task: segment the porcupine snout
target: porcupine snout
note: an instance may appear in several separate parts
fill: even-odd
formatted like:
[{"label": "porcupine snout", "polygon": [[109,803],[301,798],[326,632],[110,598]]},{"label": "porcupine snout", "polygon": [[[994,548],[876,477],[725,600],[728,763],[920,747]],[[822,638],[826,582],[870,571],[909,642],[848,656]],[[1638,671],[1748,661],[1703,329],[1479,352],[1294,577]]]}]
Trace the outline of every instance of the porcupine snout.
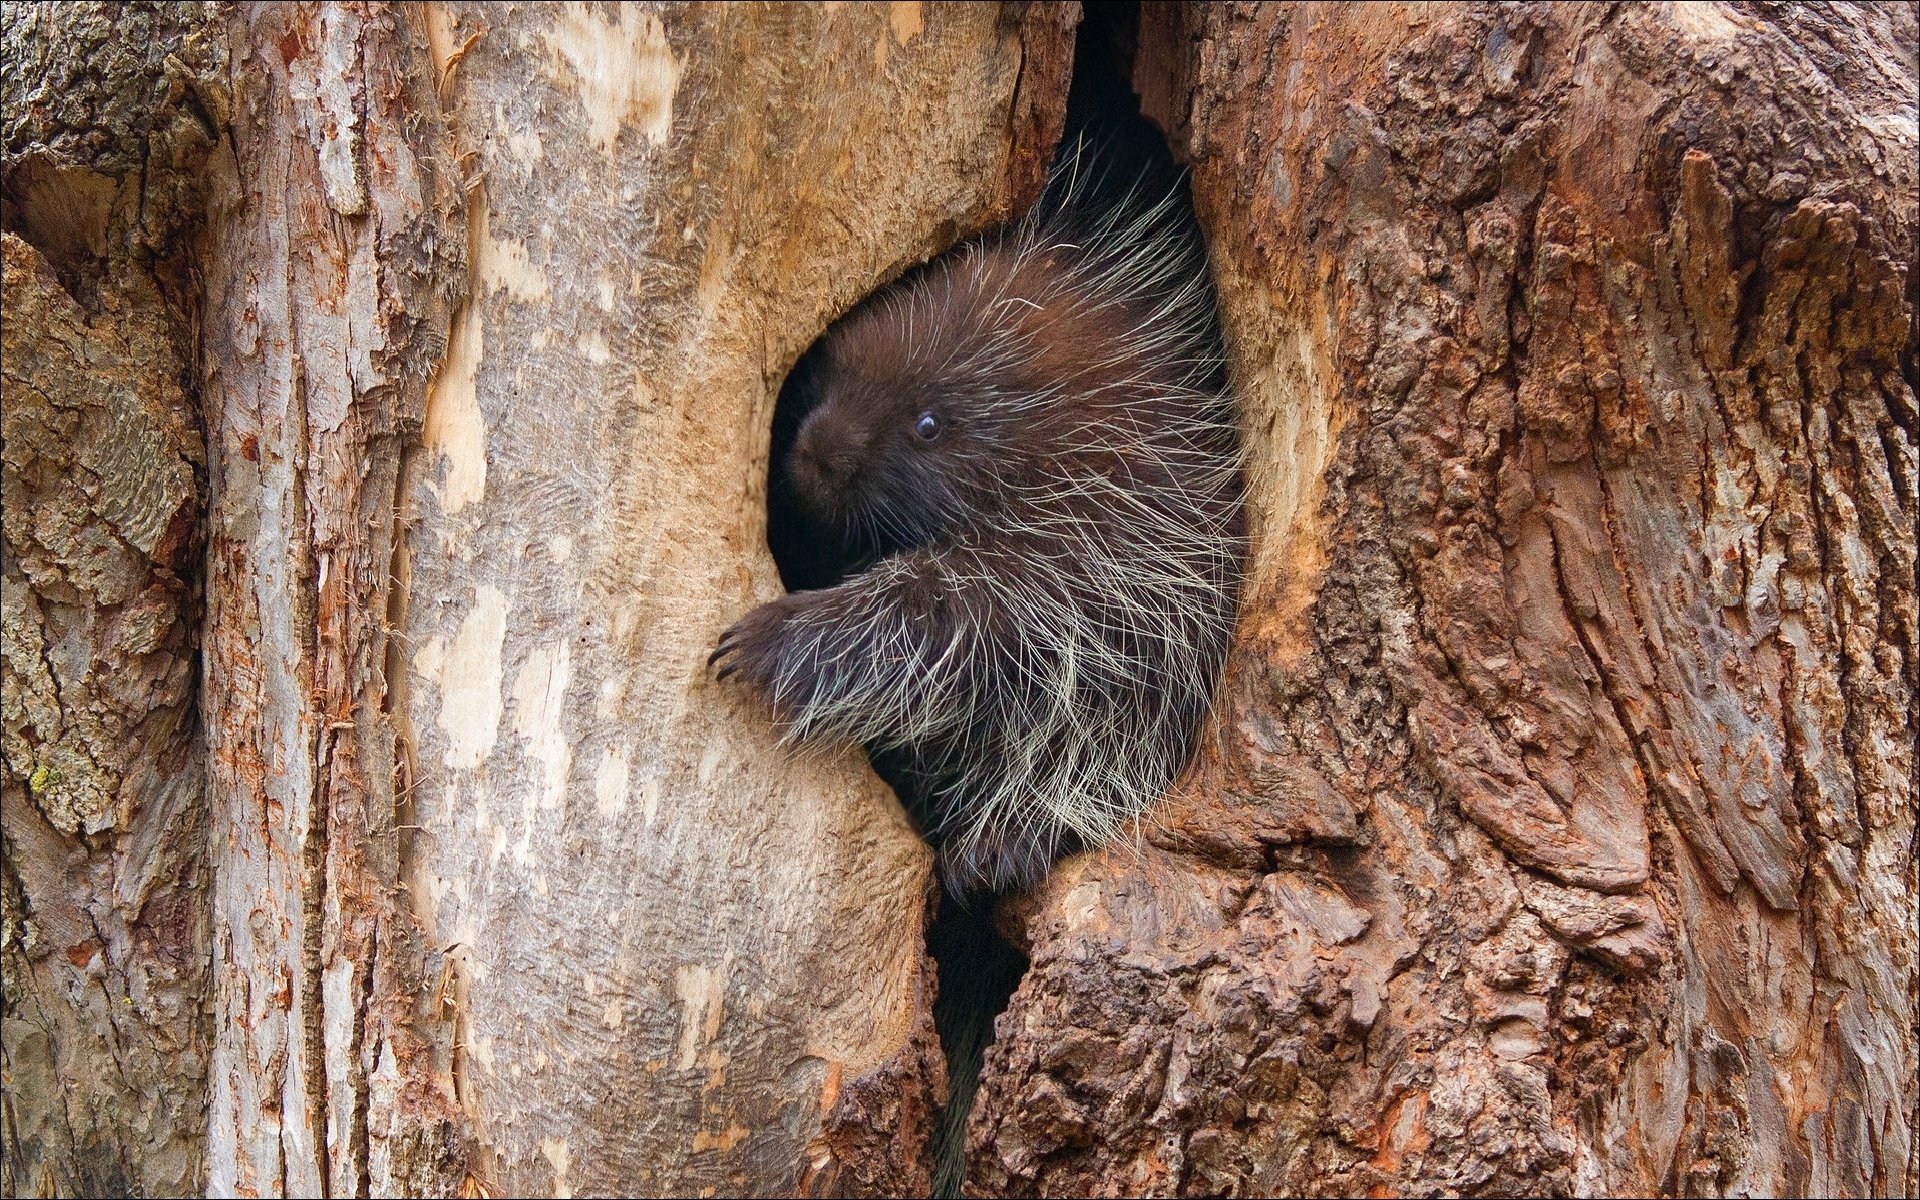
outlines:
[{"label": "porcupine snout", "polygon": [[864,442],[860,431],[835,411],[823,408],[811,413],[801,425],[788,468],[799,497],[819,517],[831,515],[842,507],[858,473]]}]

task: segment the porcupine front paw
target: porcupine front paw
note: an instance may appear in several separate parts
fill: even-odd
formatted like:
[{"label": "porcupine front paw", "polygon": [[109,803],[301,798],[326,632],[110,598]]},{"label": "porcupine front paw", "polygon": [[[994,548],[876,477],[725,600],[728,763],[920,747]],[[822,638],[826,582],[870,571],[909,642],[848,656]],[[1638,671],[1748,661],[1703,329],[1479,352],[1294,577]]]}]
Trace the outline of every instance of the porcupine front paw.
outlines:
[{"label": "porcupine front paw", "polygon": [[774,682],[779,677],[787,623],[804,607],[797,595],[789,595],[758,606],[737,621],[723,633],[708,659],[709,667],[717,666],[716,679],[723,681],[732,676],[757,691],[771,703]]}]

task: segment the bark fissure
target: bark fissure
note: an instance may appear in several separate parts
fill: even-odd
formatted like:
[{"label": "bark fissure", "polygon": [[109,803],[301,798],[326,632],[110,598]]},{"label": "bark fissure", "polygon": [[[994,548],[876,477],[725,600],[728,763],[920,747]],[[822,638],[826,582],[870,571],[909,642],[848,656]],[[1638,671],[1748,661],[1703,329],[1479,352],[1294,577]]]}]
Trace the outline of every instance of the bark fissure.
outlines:
[{"label": "bark fissure", "polygon": [[7,1121],[0,1133],[0,1192],[185,1194],[203,1187],[208,922],[200,754],[191,692],[201,585],[195,559],[205,488],[203,439],[190,388],[187,348],[195,309],[181,248],[201,209],[200,173],[217,128],[186,113],[183,94],[215,83],[225,67],[202,6],[9,6],[0,17],[0,224],[5,224],[4,419],[4,586],[0,588],[5,717],[0,785],[6,875],[0,894],[0,976],[6,981],[0,1037]]},{"label": "bark fissure", "polygon": [[[426,52],[402,9],[348,4],[238,7],[230,32],[250,73],[209,255],[211,404],[221,420],[218,465],[228,491],[215,528],[215,579],[222,601],[255,608],[270,632],[261,648],[220,642],[208,678],[245,675],[249,654],[265,658],[267,687],[248,695],[225,687],[208,721],[220,740],[242,749],[220,767],[221,788],[267,794],[254,842],[225,857],[230,893],[256,887],[286,936],[250,927],[235,938],[244,973],[277,970],[284,990],[225,1031],[223,1064],[240,1082],[216,1095],[216,1181],[220,1187],[335,1195],[454,1190],[465,1171],[465,1151],[432,1063],[438,1024],[417,984],[428,964],[400,898],[395,810],[399,755],[383,680],[397,558],[397,470],[404,434],[417,428],[426,379],[444,343],[449,293],[459,268],[459,204],[440,137]],[[253,1142],[246,1081],[277,1068],[284,1102],[273,1149]],[[227,1004],[244,1012],[262,999],[237,985]]]},{"label": "bark fissure", "polygon": [[[1895,896],[1835,875],[1834,838],[1865,828],[1859,863],[1909,854],[1910,780],[1865,776],[1871,758],[1910,763],[1913,719],[1882,697],[1911,659],[1910,592],[1884,586],[1902,545],[1863,523],[1873,505],[1910,513],[1894,467],[1869,482],[1858,468],[1860,398],[1911,352],[1910,314],[1809,250],[1838,196],[1887,220],[1915,181],[1892,150],[1912,137],[1876,114],[1911,110],[1912,72],[1832,81],[1796,73],[1795,22],[1888,40],[1912,22],[1895,14],[1757,10],[1455,6],[1440,13],[1396,8],[1228,10],[1201,6],[1164,17],[1172,80],[1141,83],[1193,154],[1235,354],[1261,382],[1286,333],[1269,315],[1277,296],[1338,330],[1328,367],[1354,414],[1326,466],[1326,503],[1287,529],[1304,618],[1244,617],[1222,718],[1228,754],[1201,758],[1176,796],[1176,844],[1208,854],[1139,866],[1099,857],[1047,890],[1031,923],[1036,962],[1013,1005],[1020,1033],[994,1056],[980,1132],[994,1159],[972,1186],[994,1192],[1185,1191],[1790,1190],[1873,1187],[1883,1146],[1911,1146],[1915,1129],[1885,1102],[1913,1078],[1913,1040],[1860,1014],[1912,1005],[1911,948]],[[1135,977],[1180,938],[1234,950],[1207,989],[1153,984],[1215,1057],[1180,1093],[1247,1092],[1248,1062],[1264,1052],[1193,997],[1263,976],[1315,1015],[1331,993],[1368,1019],[1318,1025],[1329,1054],[1289,1051],[1302,1079],[1339,1102],[1268,1118],[1259,1140],[1204,1106],[1184,1109],[1181,1138],[1149,1140],[1132,1123],[1168,1018],[1093,974]],[[1332,875],[1346,898],[1318,892],[1307,943],[1274,961],[1243,949],[1265,889],[1327,886],[1298,851],[1240,856],[1232,827],[1258,827],[1208,795],[1241,788],[1236,739],[1263,756],[1297,756],[1360,815],[1358,851]],[[1315,394],[1251,395],[1256,464],[1298,443],[1260,443]],[[1780,136],[1813,102],[1862,114],[1846,137]],[[1814,1078],[1852,1077],[1879,1098],[1843,1114],[1816,1099]],[[1048,1044],[1092,1010],[1107,1020],[1067,1057]],[[1209,872],[1229,864],[1261,881],[1235,903]],[[1796,300],[1771,265],[1782,257],[1819,286]],[[1346,942],[1343,903],[1375,919],[1372,931]],[[1870,638],[1894,647],[1869,678],[1859,648]],[[1649,821],[1643,850],[1607,831]],[[1857,372],[1822,349],[1831,344],[1877,365]],[[1348,968],[1330,992],[1309,963]],[[1148,923],[1134,895],[1149,889],[1162,916]],[[1830,1036],[1798,1013],[1837,1012]],[[1077,966],[1049,949],[1095,946]],[[1388,998],[1376,1015],[1362,963]]]},{"label": "bark fissure", "polygon": [[[773,391],[806,341],[885,279],[1023,206],[1062,127],[1079,5],[77,4],[0,13],[0,241],[4,241],[4,728],[0,730],[0,1190],[9,1194],[920,1193],[947,1072],[932,1021],[925,849],[855,756],[791,761],[698,668],[717,631],[776,588],[759,521]],[[991,1053],[972,1129],[972,1191],[999,1194],[1908,1194],[1920,1188],[1916,775],[1917,184],[1920,32],[1911,5],[1196,4],[1093,13],[1194,179],[1242,401],[1257,545],[1219,710],[1188,772],[1132,848],[1075,857],[1001,916],[1032,956]]]},{"label": "bark fissure", "polygon": [[[308,800],[308,825],[302,835],[302,941],[299,960],[303,991],[310,1001],[302,1008],[302,1032],[310,1065],[327,1062],[325,1016],[320,1000],[324,989],[323,938],[326,925],[328,750],[333,739],[333,730],[323,723],[314,730],[314,773]],[[309,1070],[304,1077],[312,1128],[328,1133],[316,1139],[312,1151],[322,1200],[330,1195],[328,1082],[325,1070]],[[322,574],[326,566],[322,555]]]}]

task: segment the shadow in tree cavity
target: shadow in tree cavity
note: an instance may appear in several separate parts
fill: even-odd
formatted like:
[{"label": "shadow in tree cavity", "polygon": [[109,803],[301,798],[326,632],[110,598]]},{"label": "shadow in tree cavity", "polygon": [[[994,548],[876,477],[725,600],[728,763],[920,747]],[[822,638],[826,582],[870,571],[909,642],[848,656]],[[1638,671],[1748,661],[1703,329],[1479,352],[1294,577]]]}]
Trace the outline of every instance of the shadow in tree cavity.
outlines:
[{"label": "shadow in tree cavity", "polygon": [[[949,1074],[950,1099],[936,1126],[933,1147],[936,1196],[958,1196],[964,1177],[966,1124],[998,1017],[1007,1008],[1027,966],[1027,958],[995,927],[993,897],[975,897],[964,904],[943,893],[937,916],[927,932],[927,948],[936,965],[939,984],[934,1016]],[[1142,116],[1133,84],[1140,32],[1140,5],[1129,3],[1087,3],[1078,32],[1061,153],[1083,146],[1099,177],[1092,200],[1117,199],[1131,189],[1148,198],[1177,193],[1187,220],[1193,221],[1185,180],[1161,131]],[[798,361],[782,386],[772,419],[767,525],[769,549],[790,592],[829,587],[871,565],[813,534],[784,487],[781,471],[809,409],[820,360],[819,340]],[[908,781],[881,755],[869,754],[876,772],[906,802]],[[1150,61],[1172,61],[1166,54]]]}]

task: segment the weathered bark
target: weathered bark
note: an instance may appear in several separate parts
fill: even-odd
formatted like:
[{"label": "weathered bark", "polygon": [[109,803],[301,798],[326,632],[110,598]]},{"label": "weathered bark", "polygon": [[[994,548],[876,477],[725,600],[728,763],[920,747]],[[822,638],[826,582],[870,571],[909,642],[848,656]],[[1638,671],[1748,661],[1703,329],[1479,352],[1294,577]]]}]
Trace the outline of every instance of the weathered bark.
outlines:
[{"label": "weathered bark", "polygon": [[[7,9],[5,206],[5,1191],[286,1194],[918,1193],[928,1187],[927,1134],[947,1083],[931,1022],[927,852],[857,755],[793,759],[701,667],[717,631],[778,588],[761,528],[772,397],[801,349],[877,284],[1030,200],[1063,123],[1076,5],[324,5]],[[1911,8],[1144,5],[1133,82],[1193,172],[1245,414],[1256,539],[1251,581],[1214,728],[1139,845],[1076,858],[1001,916],[1035,961],[1001,1026],[971,1130],[974,1190],[1065,1193],[1906,1193],[1920,1190],[1915,1119],[1915,76]]]},{"label": "weathered bark", "polygon": [[[500,8],[370,8],[240,7],[231,28],[236,90],[230,152],[218,159],[205,244],[205,379],[212,477],[205,691],[217,845],[212,1185],[219,1192],[757,1190],[923,1186],[925,1127],[942,1091],[921,948],[927,857],[891,802],[856,760],[790,764],[699,672],[714,631],[775,584],[763,546],[762,460],[772,396],[791,361],[829,319],[880,280],[1002,212],[1035,185],[1057,127],[1064,77],[1033,82],[1024,44],[1063,77],[1069,13],[1003,11]],[[871,70],[865,86],[787,68],[809,56]]]},{"label": "weathered bark", "polygon": [[1254,574],[1213,734],[1139,853],[1110,851],[1066,865],[1027,910],[1034,965],[1002,1026],[972,1128],[973,1184],[988,1193],[1914,1194],[1915,1162],[1915,29],[1912,8],[1382,5],[1148,9],[1136,82],[1186,155],[1217,267],[1235,373],[1244,389],[1257,534]]},{"label": "weathered bark", "polygon": [[211,472],[204,695],[215,842],[214,1048],[210,1077],[210,1187],[223,1194],[449,1193],[460,1188],[464,1143],[434,1065],[446,1057],[432,980],[402,893],[404,752],[388,669],[400,459],[418,432],[428,376],[442,357],[461,258],[463,209],[423,37],[388,7],[260,5],[231,9],[227,32],[236,85],[230,140],[213,164],[209,221],[199,251],[205,282],[202,386]]},{"label": "weathered bark", "polygon": [[450,5],[434,26],[460,153],[475,181],[470,294],[427,407],[425,449],[408,482],[407,710],[417,771],[409,894],[445,965],[459,1044],[452,1081],[480,1134],[474,1173],[494,1194],[872,1189],[910,1194],[927,1190],[926,1134],[945,1084],[929,1019],[932,992],[921,945],[930,860],[896,805],[855,756],[797,762],[775,751],[764,719],[704,678],[705,657],[720,629],[779,586],[765,547],[765,460],[774,395],[794,359],[831,319],[882,281],[1036,191],[1064,101],[1071,12],[895,6],[518,10]]},{"label": "weathered bark", "polygon": [[198,173],[216,134],[225,64],[200,6],[63,6],[8,6],[0,20],[0,105],[4,110],[4,273],[3,424],[0,428],[4,722],[0,776],[0,970],[5,974],[0,1063],[0,1193],[15,1194],[187,1194],[204,1182],[205,997],[209,957],[202,753],[193,702],[206,459],[190,388],[193,300],[179,251],[198,208]]}]

